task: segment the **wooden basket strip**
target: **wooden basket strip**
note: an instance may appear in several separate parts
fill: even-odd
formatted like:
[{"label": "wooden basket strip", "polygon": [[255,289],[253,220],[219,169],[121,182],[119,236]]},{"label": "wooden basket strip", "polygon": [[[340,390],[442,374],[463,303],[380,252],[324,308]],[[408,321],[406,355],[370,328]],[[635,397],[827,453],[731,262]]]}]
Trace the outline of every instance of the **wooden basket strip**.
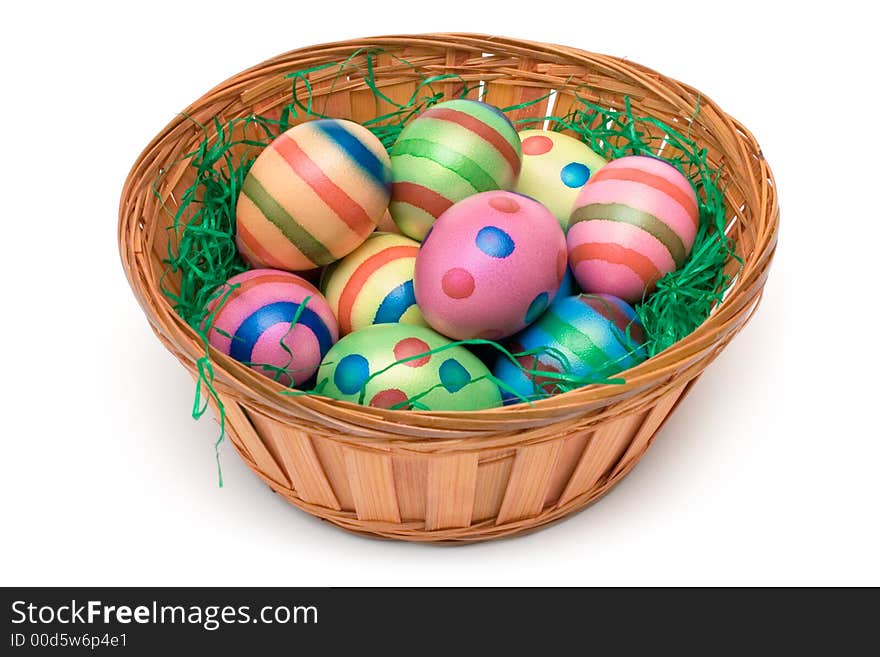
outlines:
[{"label": "wooden basket strip", "polygon": [[430,459],[427,471],[427,501],[425,523],[427,531],[456,527],[468,527],[473,517],[478,468],[478,454],[464,454],[447,456]]},{"label": "wooden basket strip", "polygon": [[[223,403],[227,426],[233,429],[233,443],[239,451],[243,450],[261,471],[265,473],[277,485],[290,485],[290,481],[273,454],[267,448],[261,436],[247,415],[234,400],[220,398]],[[217,413],[216,402],[209,398],[213,410]]]},{"label": "wooden basket strip", "polygon": [[496,524],[502,524],[512,521],[535,516],[542,510],[562,447],[562,441],[557,440],[552,442],[517,449],[501,508],[496,519]]},{"label": "wooden basket strip", "polygon": [[556,465],[547,486],[547,492],[543,503],[543,507],[551,506],[557,502],[571,478],[580,460],[591,434],[589,431],[581,431],[567,436],[562,442]]},{"label": "wooden basket strip", "polygon": [[351,483],[348,478],[348,472],[346,466],[343,446],[333,441],[321,438],[313,438],[313,447],[327,479],[341,508],[352,511],[355,509],[355,500]]},{"label": "wooden basket strip", "polygon": [[267,448],[281,466],[297,495],[306,501],[326,507],[338,510],[342,508],[335,494],[309,437],[301,431],[290,429],[265,418],[258,413],[252,412],[249,416],[254,426],[262,437]]},{"label": "wooden basket strip", "polygon": [[430,488],[428,471],[431,464],[428,459],[416,456],[406,455],[392,457],[392,465],[395,483],[395,487],[400,515],[403,522],[426,519],[427,499],[430,495]]},{"label": "wooden basket strip", "polygon": [[565,504],[573,498],[590,490],[598,483],[600,479],[617,461],[631,443],[645,418],[639,414],[627,415],[599,430],[592,433],[579,462],[559,499],[557,506]]},{"label": "wooden basket strip", "polygon": [[495,518],[500,510],[513,467],[515,452],[511,451],[504,457],[478,464],[473,516],[473,522],[477,522]]},{"label": "wooden basket strip", "polygon": [[344,460],[354,499],[354,506],[359,520],[383,520],[397,523],[401,522],[393,474],[392,459],[390,455],[349,448],[343,448]]},{"label": "wooden basket strip", "polygon": [[648,448],[652,439],[656,436],[661,426],[670,415],[675,406],[682,400],[692,384],[689,384],[681,388],[675,389],[666,394],[645,417],[632,440],[611,473],[612,477],[623,471],[630,463],[634,463]]}]

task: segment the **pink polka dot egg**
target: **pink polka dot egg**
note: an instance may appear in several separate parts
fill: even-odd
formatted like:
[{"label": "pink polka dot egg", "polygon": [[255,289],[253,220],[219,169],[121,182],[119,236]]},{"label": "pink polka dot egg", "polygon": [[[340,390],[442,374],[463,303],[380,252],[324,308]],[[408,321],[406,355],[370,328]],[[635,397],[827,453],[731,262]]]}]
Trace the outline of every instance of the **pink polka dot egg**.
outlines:
[{"label": "pink polka dot egg", "polygon": [[332,398],[374,407],[398,410],[444,410],[465,411],[501,406],[501,393],[485,364],[463,346],[456,345],[427,327],[396,323],[372,325],[355,331],[344,337],[330,349],[319,368],[315,392]]},{"label": "pink polka dot egg", "polygon": [[425,319],[438,332],[458,340],[477,338],[496,340],[513,334],[535,321],[552,302],[565,275],[567,263],[565,237],[558,221],[546,207],[531,198],[510,191],[491,191],[474,195],[455,204],[439,217],[423,241],[416,259],[414,278],[415,297]]},{"label": "pink polka dot egg", "polygon": [[255,269],[234,276],[216,291],[208,307],[208,338],[211,346],[286,386],[298,386],[309,380],[317,370],[322,359],[339,337],[337,321],[326,300],[312,284],[295,274],[275,269]]}]

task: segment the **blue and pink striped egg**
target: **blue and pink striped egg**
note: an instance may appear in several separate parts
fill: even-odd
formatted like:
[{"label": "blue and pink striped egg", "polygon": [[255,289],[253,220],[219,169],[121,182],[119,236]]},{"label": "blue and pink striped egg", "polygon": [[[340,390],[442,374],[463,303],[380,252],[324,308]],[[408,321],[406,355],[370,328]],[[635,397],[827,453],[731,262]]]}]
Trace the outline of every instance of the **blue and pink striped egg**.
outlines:
[{"label": "blue and pink striped egg", "polygon": [[543,205],[528,197],[509,191],[494,191],[477,194],[457,203],[439,217],[422,243],[415,265],[415,297],[428,324],[444,335],[460,340],[476,338],[495,340],[511,335],[536,320],[554,299],[566,272],[565,236],[557,220]]},{"label": "blue and pink striped egg", "polygon": [[644,329],[633,308],[624,301],[614,296],[602,294],[580,294],[559,299],[533,324],[509,340],[505,345],[510,352],[517,355],[517,364],[504,355],[498,356],[493,373],[502,383],[502,393],[506,405],[543,398],[561,391],[561,386],[575,387],[601,381],[642,362],[646,358]]},{"label": "blue and pink striped egg", "polygon": [[670,164],[657,158],[642,156],[628,156],[613,161],[598,170],[582,188],[573,206],[567,239],[570,266],[579,285],[586,291],[612,294],[632,303],[640,301],[646,293],[652,292],[658,280],[664,275],[681,267],[690,255],[699,224],[698,200],[689,180]]},{"label": "blue and pink striped egg", "polygon": [[339,337],[337,320],[323,296],[312,284],[292,273],[273,269],[255,269],[234,276],[218,289],[208,307],[210,326],[208,330],[209,343],[215,348],[285,386],[300,386],[314,375],[322,359]]}]

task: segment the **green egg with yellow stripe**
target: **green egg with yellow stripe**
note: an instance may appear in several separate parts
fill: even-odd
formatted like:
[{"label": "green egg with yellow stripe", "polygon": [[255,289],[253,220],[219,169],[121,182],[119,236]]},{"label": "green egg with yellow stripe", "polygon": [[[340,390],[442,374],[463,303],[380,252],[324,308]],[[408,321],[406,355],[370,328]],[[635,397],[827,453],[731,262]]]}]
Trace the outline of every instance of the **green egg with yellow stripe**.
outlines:
[{"label": "green egg with yellow stripe", "polygon": [[486,103],[465,99],[456,99],[438,104],[419,115],[404,128],[391,150],[392,184],[391,215],[403,234],[420,241],[424,238],[436,218],[455,203],[477,193],[495,190],[509,190],[515,185],[521,168],[522,154],[520,138],[510,121],[499,109]]},{"label": "green egg with yellow stripe", "polygon": [[257,157],[243,183],[236,207],[236,241],[240,254],[254,266],[297,271],[303,271],[329,264],[353,251],[372,233],[388,207],[391,188],[391,170],[389,157],[381,142],[366,128],[349,120],[322,119],[297,125],[278,137]]}]

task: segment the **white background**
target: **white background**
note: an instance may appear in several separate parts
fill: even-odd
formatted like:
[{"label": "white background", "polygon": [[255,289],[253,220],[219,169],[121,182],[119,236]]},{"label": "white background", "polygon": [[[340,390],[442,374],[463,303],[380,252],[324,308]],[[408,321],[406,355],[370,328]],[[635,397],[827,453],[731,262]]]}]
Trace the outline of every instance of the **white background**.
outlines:
[{"label": "white background", "polygon": [[[877,47],[875,24],[854,1],[784,12],[768,2],[511,3],[525,7],[511,13],[489,2],[252,2],[167,3],[155,1],[112,5],[17,3],[3,10],[0,160],[2,187],[2,408],[0,471],[0,584],[184,585],[799,584],[880,584],[878,518],[880,438],[873,417],[878,404],[878,194]],[[124,279],[116,247],[117,202],[125,176],[141,149],[178,111],[222,79],[273,55],[313,43],[378,34],[455,30],[491,33],[562,43],[630,58],[698,87],[753,130],[776,174],[783,209],[780,245],[761,309],[753,321],[709,369],[634,472],[599,504],[555,526],[525,537],[460,548],[442,548],[364,539],[343,532],[287,505],[247,470],[227,444],[221,451],[226,487],[217,488],[213,448],[216,424],[191,421],[192,380],[154,338]]]}]

